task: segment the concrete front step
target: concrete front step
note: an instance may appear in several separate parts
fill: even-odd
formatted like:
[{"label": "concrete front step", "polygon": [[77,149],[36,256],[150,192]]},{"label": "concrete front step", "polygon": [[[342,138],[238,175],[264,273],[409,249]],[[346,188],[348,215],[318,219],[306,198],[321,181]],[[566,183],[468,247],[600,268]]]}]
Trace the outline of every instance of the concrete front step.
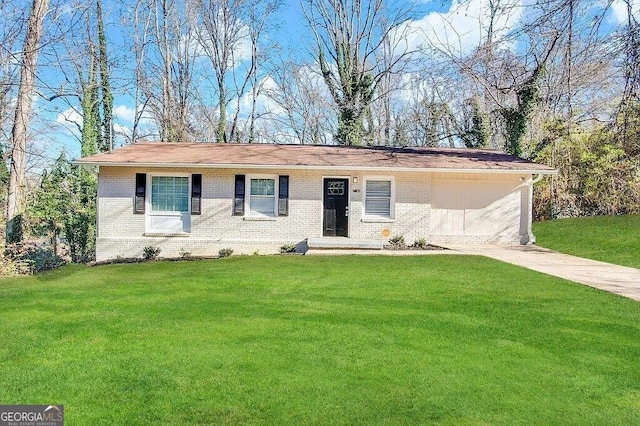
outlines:
[{"label": "concrete front step", "polygon": [[309,250],[382,250],[385,242],[376,240],[361,240],[342,237],[324,237],[322,238],[308,238],[307,243]]},{"label": "concrete front step", "polygon": [[343,249],[315,249],[304,252],[305,256],[328,256],[351,255],[374,256],[418,256],[450,254],[455,254],[459,253],[452,250],[365,250]]}]

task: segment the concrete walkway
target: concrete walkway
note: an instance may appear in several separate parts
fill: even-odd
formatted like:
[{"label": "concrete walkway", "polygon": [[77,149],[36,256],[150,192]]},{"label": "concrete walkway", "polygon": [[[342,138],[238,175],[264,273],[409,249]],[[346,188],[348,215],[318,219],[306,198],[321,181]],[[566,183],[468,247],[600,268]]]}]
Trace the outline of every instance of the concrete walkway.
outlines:
[{"label": "concrete walkway", "polygon": [[465,254],[481,255],[554,276],[562,278],[640,301],[640,269],[630,268],[559,253],[548,249],[533,245],[516,246],[447,244],[442,247]]}]

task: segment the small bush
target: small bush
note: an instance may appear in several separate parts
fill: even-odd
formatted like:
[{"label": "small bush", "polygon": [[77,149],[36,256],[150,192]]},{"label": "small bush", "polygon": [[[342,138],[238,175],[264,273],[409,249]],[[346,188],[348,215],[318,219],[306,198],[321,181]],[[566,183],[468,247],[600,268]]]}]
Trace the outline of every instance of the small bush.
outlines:
[{"label": "small bush", "polygon": [[143,259],[148,260],[156,260],[161,250],[159,247],[151,246],[146,246],[143,250]]},{"label": "small bush", "polygon": [[4,275],[22,275],[42,272],[58,268],[66,263],[61,257],[54,253],[50,247],[40,245],[33,243],[15,243],[7,246],[1,260],[0,272]]},{"label": "small bush", "polygon": [[405,240],[403,236],[401,235],[397,236],[395,236],[389,239],[389,243],[395,245],[405,245]]},{"label": "small bush", "polygon": [[0,276],[6,276],[27,275],[31,274],[33,270],[31,262],[23,260],[16,260],[4,254],[5,253],[0,253]]},{"label": "small bush", "polygon": [[180,258],[184,260],[187,260],[192,258],[192,253],[183,249],[182,248],[179,252]]},{"label": "small bush", "polygon": [[385,248],[393,250],[399,250],[406,249],[407,247],[404,237],[400,235],[401,236],[395,236],[391,238],[388,240],[389,244],[385,246]]},{"label": "small bush", "polygon": [[413,244],[413,247],[419,249],[425,249],[429,246],[428,245],[426,238],[419,238],[415,240]]},{"label": "small bush", "polygon": [[295,244],[285,244],[280,247],[280,253],[294,253],[296,249],[297,245]]},{"label": "small bush", "polygon": [[218,254],[220,258],[224,258],[229,257],[233,254],[233,249],[229,248],[224,248],[219,250]]},{"label": "small bush", "polygon": [[[11,221],[11,229],[9,233],[7,242],[11,245],[19,244],[23,241],[24,223],[24,217],[22,213],[15,215]],[[9,228],[9,224],[7,224],[7,228]]]}]

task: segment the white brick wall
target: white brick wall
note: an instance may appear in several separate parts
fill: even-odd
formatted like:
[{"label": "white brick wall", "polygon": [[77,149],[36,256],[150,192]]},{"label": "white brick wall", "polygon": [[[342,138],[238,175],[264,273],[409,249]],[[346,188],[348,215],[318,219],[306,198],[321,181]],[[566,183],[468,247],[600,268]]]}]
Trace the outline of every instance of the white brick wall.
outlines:
[{"label": "white brick wall", "polygon": [[[358,184],[352,183],[351,191],[350,210],[351,219],[350,224],[350,237],[358,239],[372,239],[387,240],[391,237],[399,235],[404,236],[407,243],[411,243],[416,239],[429,237],[430,200],[431,182],[430,173],[419,172],[407,173],[359,173],[352,175],[358,177]],[[377,177],[393,177],[395,188],[395,212],[394,219],[389,220],[363,219],[364,183],[367,178],[375,179]],[[354,194],[353,189],[359,190]]]},{"label": "white brick wall", "polygon": [[[216,255],[221,248],[232,247],[235,253],[276,253],[283,244],[303,242],[308,237],[322,237],[322,203],[323,177],[350,177],[349,234],[350,238],[387,240],[390,236],[403,235],[409,244],[418,238],[425,238],[431,242],[486,242],[507,239],[512,242],[512,237],[455,235],[432,237],[430,229],[432,186],[432,173],[422,172],[373,173],[365,172],[332,172],[289,170],[278,170],[266,174],[289,175],[289,215],[277,217],[273,220],[252,220],[239,216],[232,216],[235,174],[262,174],[252,170],[210,169],[192,169],[190,173],[201,173],[203,177],[201,215],[191,215],[191,233],[181,236],[145,236],[145,215],[133,214],[135,173],[171,172],[172,169],[161,168],[144,170],[128,167],[101,167],[99,172],[97,261],[119,257],[140,257],[145,246],[156,246],[161,248],[160,256],[179,256],[181,252],[189,252],[193,255]],[[363,220],[363,185],[365,178],[374,178],[389,175],[395,181],[395,219],[380,221]],[[353,183],[353,177],[358,177],[358,183]],[[177,171],[184,173],[185,168]]]}]

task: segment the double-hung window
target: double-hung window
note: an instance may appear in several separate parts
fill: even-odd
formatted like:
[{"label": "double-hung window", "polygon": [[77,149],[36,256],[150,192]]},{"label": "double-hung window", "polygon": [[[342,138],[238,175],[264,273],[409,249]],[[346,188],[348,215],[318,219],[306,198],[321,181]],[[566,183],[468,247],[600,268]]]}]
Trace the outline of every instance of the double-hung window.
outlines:
[{"label": "double-hung window", "polygon": [[273,217],[277,215],[276,204],[276,196],[277,192],[276,183],[277,182],[276,177],[251,177],[248,179],[249,189],[248,210],[250,216],[262,216]]},{"label": "double-hung window", "polygon": [[147,224],[146,228],[148,233],[186,233],[190,232],[191,224],[191,212],[190,208],[191,196],[191,184],[190,175],[176,175],[151,174],[147,182],[149,191],[148,204]]},{"label": "double-hung window", "polygon": [[372,178],[365,180],[364,214],[365,218],[370,218],[393,219],[394,215],[393,184],[393,180],[388,178]]},{"label": "double-hung window", "polygon": [[278,216],[287,216],[289,212],[289,175],[235,175],[235,184],[232,215],[237,216],[244,216],[249,219],[254,218],[274,218]]}]

